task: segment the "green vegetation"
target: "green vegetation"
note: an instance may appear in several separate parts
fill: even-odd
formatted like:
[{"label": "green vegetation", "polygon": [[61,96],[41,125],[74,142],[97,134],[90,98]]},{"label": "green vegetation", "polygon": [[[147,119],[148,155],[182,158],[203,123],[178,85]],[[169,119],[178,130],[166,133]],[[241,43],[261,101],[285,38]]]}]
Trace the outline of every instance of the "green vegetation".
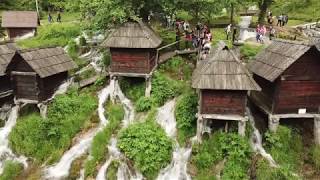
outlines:
[{"label": "green vegetation", "polygon": [[185,144],[187,139],[195,135],[196,129],[197,118],[196,117],[198,102],[198,98],[196,94],[192,93],[187,93],[189,94],[184,94],[177,102],[175,111],[175,115],[177,123],[178,135],[178,140],[179,144]]},{"label": "green vegetation", "polygon": [[139,98],[136,104],[135,110],[138,112],[145,112],[151,109],[153,104],[152,99],[150,98],[144,97],[140,97],[142,98]]},{"label": "green vegetation", "polygon": [[116,180],[117,178],[117,171],[119,167],[119,162],[117,161],[112,161],[109,167],[108,168],[106,174],[107,172],[106,179],[111,180]]},{"label": "green vegetation", "polygon": [[184,59],[180,56],[177,56],[170,59],[164,64],[161,65],[159,69],[160,72],[171,77],[172,78],[178,80],[182,80],[189,81],[191,78],[193,70],[193,66],[192,62],[188,59]]},{"label": "green vegetation", "polygon": [[268,131],[265,135],[266,139],[266,145],[265,143],[266,148],[270,153],[276,162],[280,164],[284,169],[287,169],[294,172],[300,167],[302,162],[303,162],[302,155],[303,145],[301,136],[296,132],[296,131],[284,126],[279,126],[279,127],[276,133],[272,133]]},{"label": "green vegetation", "polygon": [[62,23],[60,24],[53,24],[46,26],[42,26],[38,29],[38,33],[37,36],[29,39],[18,41],[17,43],[20,47],[25,48],[35,48],[39,47],[56,46],[65,46],[74,38],[80,35],[80,31],[79,24],[75,23]]},{"label": "green vegetation", "polygon": [[22,164],[17,163],[19,162],[9,161],[5,161],[4,163],[4,167],[3,172],[0,176],[0,180],[9,180],[14,179],[22,173],[23,169],[23,168]]},{"label": "green vegetation", "polygon": [[234,133],[228,133],[216,132],[209,139],[204,141],[200,146],[194,148],[194,153],[192,157],[192,163],[197,170],[197,174],[196,179],[201,179],[204,177],[214,177],[216,172],[212,169],[216,169],[215,165],[222,161],[225,158],[227,161],[223,169],[222,174],[222,179],[248,179],[247,171],[249,167],[250,163],[251,150],[249,145],[248,140]]},{"label": "green vegetation", "polygon": [[138,101],[137,100],[145,95],[145,79],[141,78],[127,78],[123,77],[119,82],[121,84],[119,84],[125,95],[134,102]]},{"label": "green vegetation", "polygon": [[55,100],[50,105],[48,109],[48,119],[43,119],[37,114],[33,113],[19,118],[17,124],[14,128],[9,137],[11,147],[18,153],[35,159],[36,161],[52,163],[56,161],[66,149],[70,146],[72,138],[79,132],[80,132],[85,123],[89,120],[97,106],[96,99],[89,95],[85,94],[78,94],[74,89],[68,93],[69,94],[56,96]]},{"label": "green vegetation", "polygon": [[312,162],[313,163],[315,168],[319,171],[320,171],[320,147],[318,144],[316,147],[316,145],[312,148],[311,152],[311,156]]},{"label": "green vegetation", "polygon": [[110,101],[107,105],[106,110],[106,117],[107,115],[109,121],[106,127],[94,137],[91,149],[91,156],[92,158],[85,163],[85,176],[87,177],[89,176],[94,177],[96,172],[97,165],[101,164],[106,158],[107,150],[108,152],[107,146],[109,143],[110,139],[113,134],[116,134],[122,120],[124,116],[124,110],[122,106],[117,104],[112,104]]},{"label": "green vegetation", "polygon": [[126,129],[120,132],[118,146],[122,152],[123,151],[128,158],[134,162],[134,164],[147,178],[152,179],[156,176],[160,169],[165,167],[169,163],[171,159],[171,154],[173,149],[172,145],[172,141],[167,136],[163,129],[159,127],[159,126],[152,122],[142,123],[134,124],[130,126]]},{"label": "green vegetation", "polygon": [[167,76],[161,73],[157,72],[156,72],[153,77],[152,80],[152,92],[151,96],[154,101],[156,105],[160,106],[162,105],[168,100],[182,93],[183,87],[183,82],[178,81],[174,80]]},{"label": "green vegetation", "polygon": [[248,63],[249,62],[260,52],[265,48],[263,45],[258,45],[244,44],[244,45],[240,47],[240,51],[243,59]]},{"label": "green vegetation", "polygon": [[210,30],[213,32],[213,40],[212,44],[215,45],[221,40],[225,42],[228,47],[232,47],[232,37],[229,37],[229,40],[226,40],[227,37],[225,32],[224,28],[215,28]]},{"label": "green vegetation", "polygon": [[259,161],[258,159],[256,170],[257,179],[262,180],[280,180],[278,179],[285,180],[298,180],[299,178],[293,175],[288,169],[280,167],[278,168],[270,167],[268,162],[266,160],[262,159],[260,159]]}]

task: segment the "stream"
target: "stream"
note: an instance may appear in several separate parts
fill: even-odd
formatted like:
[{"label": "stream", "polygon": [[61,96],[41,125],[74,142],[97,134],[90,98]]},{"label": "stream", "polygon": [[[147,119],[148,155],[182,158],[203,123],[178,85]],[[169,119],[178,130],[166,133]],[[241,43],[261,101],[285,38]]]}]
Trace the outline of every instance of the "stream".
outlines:
[{"label": "stream", "polygon": [[108,98],[112,93],[114,91],[114,87],[115,81],[111,80],[109,85],[102,89],[98,96],[99,100],[98,113],[100,121],[99,127],[88,133],[84,135],[79,142],[72,147],[71,146],[70,150],[66,151],[58,163],[50,167],[47,167],[44,171],[44,177],[47,179],[55,179],[53,180],[66,178],[69,174],[69,172],[72,162],[88,151],[91,146],[94,136],[104,128],[108,122],[108,121],[104,115],[105,109],[104,110],[104,105]]},{"label": "stream", "polygon": [[26,169],[28,165],[27,162],[27,158],[23,156],[17,157],[12,151],[9,146],[9,141],[8,137],[14,126],[16,125],[20,107],[17,105],[12,108],[7,121],[6,122],[4,127],[0,128],[0,175],[1,173],[2,175],[5,162],[5,161],[9,160],[16,161],[24,165],[24,166]]},{"label": "stream", "polygon": [[256,153],[258,153],[264,158],[268,161],[271,167],[278,167],[278,166],[270,154],[269,155],[263,147],[262,142],[262,136],[260,132],[256,127],[254,118],[249,108],[247,108],[248,115],[249,121],[253,129],[254,130],[251,139],[251,143],[250,141],[251,146]]},{"label": "stream", "polygon": [[187,164],[191,154],[192,149],[190,148],[181,148],[178,143],[176,137],[177,130],[176,126],[175,113],[174,115],[176,100],[172,100],[168,102],[162,107],[158,108],[158,113],[156,119],[157,123],[163,128],[168,136],[175,140],[175,146],[173,154],[172,162],[165,168],[161,170],[156,180],[191,180],[190,176],[187,172]]}]

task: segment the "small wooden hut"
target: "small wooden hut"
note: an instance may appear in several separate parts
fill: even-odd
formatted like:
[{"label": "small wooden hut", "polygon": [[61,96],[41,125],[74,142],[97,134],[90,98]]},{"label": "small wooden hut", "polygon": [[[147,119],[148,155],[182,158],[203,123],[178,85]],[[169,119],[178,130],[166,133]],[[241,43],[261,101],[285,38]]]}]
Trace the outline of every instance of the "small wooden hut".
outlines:
[{"label": "small wooden hut", "polygon": [[146,94],[147,96],[151,93],[147,91],[151,90],[151,79],[152,73],[157,66],[158,56],[157,49],[162,42],[161,38],[148,26],[142,22],[135,22],[131,21],[123,24],[113,32],[110,35],[103,43],[102,46],[110,48],[111,55],[110,76],[142,77],[146,78],[147,83]]},{"label": "small wooden hut", "polygon": [[26,34],[33,33],[34,36],[36,33],[37,27],[39,23],[37,12],[31,11],[4,11],[2,15],[2,27],[5,28],[10,39],[13,39],[22,36]]},{"label": "small wooden hut", "polygon": [[32,49],[20,51],[14,56],[12,60],[9,64],[6,70],[7,74],[10,74],[11,78],[11,82],[14,92],[15,97],[19,101],[26,101],[30,103],[37,103],[46,100],[52,96],[54,92],[62,82],[68,78],[68,71],[77,67],[77,66],[69,56],[65,52],[63,48],[59,47],[55,47],[51,48],[46,48]]},{"label": "small wooden hut", "polygon": [[[256,81],[262,88],[262,92],[255,92],[250,95],[250,99],[264,112],[269,116],[269,127],[272,131],[276,131],[278,125],[281,118],[316,118],[315,125],[318,125],[318,129],[320,130],[320,120],[319,116],[320,106],[320,78],[319,74],[320,70],[320,44],[310,44],[278,40],[274,42],[261,53],[257,55],[256,59],[249,66],[250,70],[254,73],[254,78]],[[318,142],[320,145],[320,134],[318,134]]]},{"label": "small wooden hut", "polygon": [[0,106],[1,106],[5,103],[12,100],[13,98],[12,96],[13,92],[10,83],[10,78],[8,74],[6,74],[6,69],[8,65],[12,59],[15,54],[16,50],[15,46],[11,43],[7,43],[5,44],[1,44],[0,47]]},{"label": "small wooden hut", "polygon": [[202,134],[204,124],[207,124],[209,120],[229,120],[238,121],[239,129],[239,134],[244,135],[245,133],[246,114],[247,92],[250,91],[259,91],[260,87],[255,82],[250,75],[248,71],[238,58],[236,53],[224,46],[222,49],[214,50],[206,59],[199,62],[198,65],[193,74],[192,81],[192,87],[198,90],[199,96],[199,107],[197,127],[197,135],[199,139]]}]

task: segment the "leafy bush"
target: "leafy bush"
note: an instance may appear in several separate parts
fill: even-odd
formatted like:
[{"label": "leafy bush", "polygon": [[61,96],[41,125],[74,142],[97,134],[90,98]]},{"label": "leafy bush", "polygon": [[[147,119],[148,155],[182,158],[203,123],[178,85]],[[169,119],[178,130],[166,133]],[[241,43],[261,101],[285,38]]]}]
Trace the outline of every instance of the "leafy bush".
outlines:
[{"label": "leafy bush", "polygon": [[166,74],[168,74],[171,78],[179,80],[183,78],[185,80],[190,80],[193,70],[193,65],[191,64],[189,59],[183,59],[182,57],[178,56],[177,56],[170,59],[165,63],[160,66],[160,72]]},{"label": "leafy bush", "polygon": [[66,46],[70,40],[74,39],[75,38],[80,35],[80,31],[79,24],[71,23],[56,23],[58,24],[53,24],[46,26],[41,26],[39,29],[37,36],[29,39],[22,40],[17,42],[19,46],[23,47],[24,48],[33,48],[51,46]]},{"label": "leafy bush", "polygon": [[160,169],[165,167],[169,163],[171,159],[172,148],[172,142],[161,127],[153,123],[149,122],[150,123],[144,123],[134,124],[130,126],[126,129],[120,132],[118,146],[120,150],[124,152],[127,157],[132,160],[137,168],[146,176],[151,179],[155,177]]},{"label": "leafy bush", "polygon": [[20,172],[21,174],[23,170],[23,168],[22,164],[17,163],[19,162],[9,161],[5,161],[4,163],[4,167],[3,172],[0,176],[0,180],[9,180],[14,179],[18,176],[19,176]]},{"label": "leafy bush", "polygon": [[152,99],[150,98],[145,97],[141,97],[141,99],[140,97],[136,103],[136,107],[135,108],[137,112],[145,112],[151,109],[152,105]]},{"label": "leafy bush", "polygon": [[79,45],[82,46],[86,46],[87,44],[85,37],[81,36],[79,39]]},{"label": "leafy bush", "polygon": [[302,157],[303,145],[301,136],[295,131],[287,127],[283,126],[279,126],[276,133],[273,133],[269,131],[265,134],[266,142],[265,146],[272,156],[276,162],[280,164],[282,167],[286,167],[292,171],[294,171],[298,169],[301,164],[302,160]]},{"label": "leafy bush", "polygon": [[67,49],[68,53],[71,57],[77,57],[78,52],[79,48],[75,41],[74,40],[70,40],[68,43]]},{"label": "leafy bush", "polygon": [[262,180],[298,180],[299,178],[295,176],[286,168],[280,167],[276,168],[270,167],[268,162],[266,160],[262,159],[263,160],[259,160],[257,163],[256,173],[257,179]]},{"label": "leafy bush", "polygon": [[112,161],[110,165],[107,170],[106,180],[107,179],[113,180],[117,179],[117,171],[119,167],[119,165],[120,165],[118,161]]},{"label": "leafy bush", "polygon": [[107,81],[105,76],[102,76],[98,78],[94,84],[95,86],[100,87],[104,86],[106,82]]},{"label": "leafy bush", "polygon": [[66,149],[70,146],[72,138],[80,131],[84,124],[91,116],[94,111],[97,107],[96,99],[89,95],[83,94],[77,94],[74,90],[65,95],[57,96],[53,102],[48,107],[48,119],[43,119],[37,114],[32,114],[19,118],[17,125],[13,129],[9,137],[11,147],[18,153],[34,158],[38,161],[42,162],[49,159],[49,162],[53,162],[57,160]]},{"label": "leafy bush", "polygon": [[117,130],[120,125],[121,121],[123,118],[125,113],[123,107],[120,105],[114,105],[110,103],[109,102],[106,108],[106,113],[108,117],[109,122],[105,128],[94,137],[91,149],[91,156],[92,158],[86,162],[85,167],[85,175],[86,177],[90,176],[94,176],[96,171],[96,166],[104,161],[108,150],[107,147],[111,138],[112,134],[116,133]]},{"label": "leafy bush", "polygon": [[228,159],[224,169],[222,179],[242,179],[247,177],[247,169],[249,168],[251,151],[250,146],[248,140],[234,133],[227,133],[217,132],[211,137],[207,140],[202,143],[198,148],[194,148],[195,155],[192,158],[192,163],[195,164],[198,170],[198,174],[200,175],[205,172],[210,172],[210,169],[218,162],[224,158]]},{"label": "leafy bush", "polygon": [[187,21],[191,21],[193,17],[188,12],[183,10],[179,10],[178,12],[177,10],[177,19],[186,20]]},{"label": "leafy bush", "polygon": [[109,67],[111,63],[111,56],[110,51],[104,51],[102,52],[103,56],[102,58],[102,62],[104,66],[105,67]]},{"label": "leafy bush", "polygon": [[194,136],[194,135],[196,131],[196,126],[197,120],[196,116],[195,116],[197,112],[198,100],[197,95],[193,93],[189,93],[184,95],[177,101],[175,112],[175,115],[177,123],[178,133],[178,139],[181,145],[185,142],[187,138]]},{"label": "leafy bush", "polygon": [[118,82],[120,82],[120,86],[126,96],[134,102],[138,101],[137,100],[145,95],[145,80],[141,78],[123,78]]},{"label": "leafy bush", "polygon": [[152,92],[151,96],[154,100],[155,103],[160,106],[164,104],[165,102],[171,98],[172,98],[181,93],[183,89],[181,83],[177,81],[173,80],[166,76],[158,72],[157,71],[154,75],[154,76],[152,79]]}]

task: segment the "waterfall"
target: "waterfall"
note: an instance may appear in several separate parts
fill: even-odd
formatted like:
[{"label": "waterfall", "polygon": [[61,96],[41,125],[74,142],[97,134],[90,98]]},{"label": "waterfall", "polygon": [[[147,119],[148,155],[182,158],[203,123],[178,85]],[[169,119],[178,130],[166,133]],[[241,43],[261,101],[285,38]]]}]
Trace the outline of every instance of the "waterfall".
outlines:
[{"label": "waterfall", "polygon": [[[118,180],[141,180],[144,178],[143,177],[140,173],[136,171],[137,172],[132,173],[124,160],[125,159],[123,154],[121,154],[121,153],[117,147],[117,139],[113,137],[110,141],[110,146],[109,144],[108,149],[109,157],[103,165],[99,170],[96,180],[104,180],[106,179],[105,175],[110,165],[113,160],[117,160],[121,163],[118,169],[117,176]],[[114,94],[113,95],[117,97],[120,101],[124,108],[125,112],[124,118],[122,122],[122,128],[125,128],[133,122],[135,114],[134,113],[134,108],[131,101],[124,95],[119,85],[118,81],[116,81],[115,86]]]},{"label": "waterfall", "polygon": [[239,22],[240,30],[239,40],[244,41],[251,38],[255,38],[256,36],[256,32],[254,31],[249,31],[248,29],[252,20],[252,16],[242,16],[241,19],[240,24]]},{"label": "waterfall", "polygon": [[181,148],[178,143],[176,139],[176,133],[177,131],[176,126],[176,122],[174,113],[175,107],[175,100],[172,100],[168,102],[162,107],[158,108],[158,113],[156,118],[157,122],[165,131],[167,135],[175,140],[175,149],[173,153],[173,158],[171,163],[165,168],[161,170],[159,176],[158,174],[157,180],[167,180],[171,179],[178,180],[191,180],[190,176],[187,172],[187,164],[191,154],[192,149],[190,148]]},{"label": "waterfall", "polygon": [[88,151],[88,150],[91,146],[94,136],[104,128],[108,122],[105,116],[104,117],[105,108],[104,110],[104,105],[108,98],[112,93],[114,89],[114,85],[115,81],[111,80],[110,84],[102,90],[99,94],[99,102],[98,111],[100,122],[100,123],[99,127],[94,130],[93,131],[86,134],[77,144],[73,146],[70,150],[66,151],[58,163],[50,167],[47,167],[44,171],[46,180],[47,179],[61,179],[65,178],[69,175],[69,171],[71,167],[72,162]]},{"label": "waterfall", "polygon": [[262,145],[262,136],[258,129],[256,127],[255,123],[254,118],[249,108],[247,108],[248,116],[249,117],[249,121],[253,129],[254,130],[251,138],[251,142],[250,143],[254,151],[262,155],[269,163],[271,167],[278,167],[278,166],[274,160],[271,155],[266,152]]},{"label": "waterfall", "polygon": [[6,160],[11,160],[16,161],[24,165],[24,166],[26,169],[28,165],[27,162],[27,158],[22,156],[18,157],[15,155],[9,147],[9,141],[8,137],[14,126],[16,125],[19,111],[19,106],[17,105],[12,108],[8,119],[3,128],[0,128],[0,173],[1,175],[3,171],[3,167]]}]

